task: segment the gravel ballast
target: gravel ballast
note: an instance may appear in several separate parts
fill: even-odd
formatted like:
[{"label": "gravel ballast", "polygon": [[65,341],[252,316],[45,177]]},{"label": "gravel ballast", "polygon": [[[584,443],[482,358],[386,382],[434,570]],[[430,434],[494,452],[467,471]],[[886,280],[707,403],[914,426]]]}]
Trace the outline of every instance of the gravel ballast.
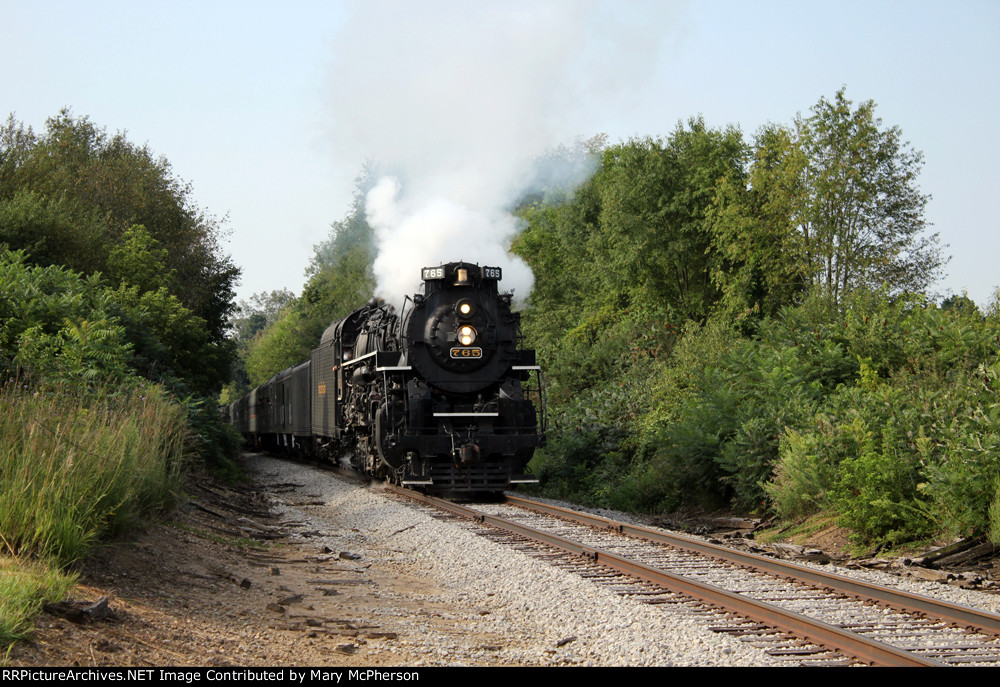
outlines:
[{"label": "gravel ballast", "polygon": [[[287,520],[302,521],[303,530],[327,533],[318,540],[334,550],[362,550],[364,556],[433,582],[438,593],[422,599],[429,606],[459,609],[449,626],[419,616],[401,620],[427,642],[426,633],[440,633],[440,641],[424,665],[483,665],[664,666],[753,666],[790,665],[741,640],[709,631],[709,623],[686,614],[641,604],[617,595],[571,573],[495,543],[453,523],[437,520],[424,512],[381,495],[377,486],[366,487],[341,481],[328,472],[263,456],[250,457],[250,465],[263,484],[294,483],[314,501],[318,494],[325,505],[304,509],[293,506],[294,498],[279,499],[275,505]],[[479,636],[504,637],[501,645],[480,646],[460,639]],[[386,599],[385,614],[393,613],[392,599]]]},{"label": "gravel ballast", "polygon": [[[770,656],[762,649],[731,635],[711,631],[712,626],[728,623],[674,604],[651,606],[623,597],[573,573],[473,533],[470,527],[432,517],[427,511],[384,494],[378,485],[362,486],[311,467],[254,454],[249,463],[263,484],[297,484],[296,490],[278,497],[275,506],[286,520],[301,522],[301,529],[333,550],[358,550],[373,564],[423,582],[406,599],[411,607],[403,612],[391,593],[384,593],[378,612],[404,627],[401,643],[419,637],[427,658],[417,665],[708,666],[797,666],[797,660]],[[840,569],[840,574],[996,612],[998,596],[873,571]],[[307,509],[293,505],[307,498]]]}]

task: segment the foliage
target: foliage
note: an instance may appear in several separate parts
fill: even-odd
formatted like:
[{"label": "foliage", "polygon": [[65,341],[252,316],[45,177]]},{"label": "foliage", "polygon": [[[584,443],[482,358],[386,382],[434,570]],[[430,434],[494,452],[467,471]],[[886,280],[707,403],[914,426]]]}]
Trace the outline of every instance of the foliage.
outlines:
[{"label": "foliage", "polygon": [[0,248],[0,362],[14,375],[23,369],[35,377],[68,384],[93,383],[140,374],[150,380],[170,382],[176,388],[185,387],[204,392],[212,388],[228,364],[230,343],[212,343],[204,321],[190,313],[165,287],[144,291],[123,281],[118,289],[110,289],[98,275],[84,276],[59,266],[42,267],[29,264],[23,252],[11,253]]},{"label": "foliage", "polygon": [[207,399],[228,375],[234,349],[223,330],[238,271],[219,250],[220,224],[193,205],[190,186],[175,178],[165,158],[155,159],[147,147],[134,145],[121,133],[111,136],[85,118],[76,118],[64,109],[39,136],[10,117],[0,128],[0,377],[0,467],[0,530],[5,549],[17,558],[0,560],[0,642],[22,636],[41,599],[61,596],[68,583],[59,573],[34,570],[25,560],[40,558],[62,567],[78,559],[98,537],[122,531],[174,502],[183,467],[196,456],[215,466],[236,443]]},{"label": "foliage", "polygon": [[[220,250],[221,223],[196,208],[190,186],[177,179],[165,158],[155,158],[147,146],[133,145],[122,132],[112,136],[85,117],[76,118],[65,109],[47,121],[45,133],[39,135],[10,117],[0,129],[0,245],[23,252],[25,263],[41,266],[59,265],[89,278],[101,273],[112,288],[137,288],[140,293],[164,291],[158,299],[174,298],[188,320],[185,326],[203,329],[200,346],[186,340],[177,351],[165,341],[166,353],[153,356],[159,368],[168,367],[177,376],[200,368],[197,378],[187,380],[199,393],[208,394],[218,389],[228,372],[231,350],[225,343],[225,321],[232,306],[233,288],[239,272]],[[151,349],[144,327],[126,326],[138,352]],[[208,364],[201,368],[201,357],[207,358]],[[144,318],[133,311],[132,320]]]},{"label": "foliage", "polygon": [[988,514],[989,520],[989,527],[987,533],[988,539],[995,545],[1000,545],[1000,481],[998,481],[995,488],[994,497],[990,505]]},{"label": "foliage", "polygon": [[843,87],[831,102],[821,97],[809,117],[797,116],[793,128],[771,125],[760,130],[747,183],[729,177],[721,184],[710,219],[724,263],[712,277],[726,295],[731,312],[758,310],[771,315],[810,285],[839,301],[857,287],[872,289],[886,283],[893,293],[920,292],[935,280],[944,262],[936,234],[925,235],[924,210],[929,197],[921,193],[917,185],[923,155],[906,144],[898,127],[883,128],[870,99],[854,108]]},{"label": "foliage", "polygon": [[230,365],[230,381],[224,387],[219,400],[220,404],[227,405],[239,399],[252,388],[246,366],[246,358],[259,334],[276,323],[284,311],[292,305],[295,299],[294,294],[286,288],[269,292],[263,292],[252,295],[249,300],[241,300],[230,319],[231,341],[235,344],[236,358]]},{"label": "foliage", "polygon": [[817,269],[813,277],[833,295],[845,294],[858,285],[890,284],[894,291],[919,292],[935,278],[942,263],[936,235],[924,236],[925,221],[923,214],[928,197],[920,193],[916,181],[924,157],[903,141],[899,127],[880,129],[881,121],[874,114],[875,102],[868,100],[853,110],[843,87],[831,102],[821,97],[810,117],[796,119],[797,137],[806,159],[803,207],[797,223],[806,239],[806,255]]},{"label": "foliage", "polygon": [[232,425],[222,419],[215,403],[197,396],[189,396],[182,399],[173,399],[183,410],[187,428],[184,447],[185,453],[189,460],[196,457],[207,468],[215,474],[228,479],[237,479],[243,476],[242,470],[232,459],[244,441],[242,437]]},{"label": "foliage", "polygon": [[735,319],[775,315],[781,308],[793,304],[807,289],[812,277],[805,249],[805,233],[790,229],[801,192],[801,181],[807,161],[801,148],[797,146],[790,131],[784,127],[771,125],[758,133],[747,175],[728,175],[719,180],[713,204],[707,211],[707,221],[712,235],[711,250],[716,257],[711,266],[711,280],[721,293],[721,308]]},{"label": "foliage", "polygon": [[99,396],[62,387],[32,387],[11,381],[0,388],[0,436],[5,437],[0,452],[0,527],[5,545],[13,554],[42,556],[65,564],[77,560],[101,533],[121,531],[174,500],[183,466],[186,425],[183,410],[156,387],[146,386]]},{"label": "foliage", "polygon": [[42,267],[27,265],[24,254],[0,250],[0,362],[11,376],[24,369],[37,377],[63,381],[68,384],[91,383],[114,377],[127,376],[127,365],[131,357],[131,347],[126,338],[124,329],[112,313],[114,302],[96,277],[85,278],[74,272],[58,267]]},{"label": "foliage", "polygon": [[195,315],[164,287],[154,290],[143,290],[138,286],[129,286],[123,283],[119,288],[108,292],[114,304],[114,312],[123,324],[134,347],[134,355],[131,364],[138,373],[150,380],[167,382],[176,390],[191,390],[207,396],[227,374],[235,346],[229,341],[213,341],[204,320]]},{"label": "foliage", "polygon": [[538,203],[522,206],[518,212],[528,223],[512,248],[532,266],[537,279],[530,301],[533,306],[555,316],[554,324],[564,331],[539,331],[542,340],[551,340],[603,310],[668,304],[676,319],[705,319],[718,295],[708,276],[706,252],[710,239],[703,219],[713,199],[715,183],[722,177],[739,173],[743,154],[742,138],[736,129],[712,130],[700,119],[692,119],[686,128],[680,125],[667,140],[646,138],[608,147],[602,151],[597,172],[566,201],[553,205]]},{"label": "foliage", "polygon": [[[855,401],[865,404],[860,416],[864,426],[858,453],[849,453],[839,465],[834,486],[835,504],[841,515],[839,522],[854,531],[855,537],[866,543],[895,544],[929,535],[933,531],[926,504],[920,499],[916,489],[919,483],[919,456],[907,445],[912,433],[908,426],[913,419],[899,416],[909,410],[900,391],[887,385],[879,385],[867,394],[855,394]],[[883,420],[884,424],[878,424],[872,420]]]},{"label": "foliage", "polygon": [[549,384],[550,443],[532,464],[548,493],[599,505],[642,510],[725,506],[798,518],[821,510],[835,513],[862,544],[880,546],[930,536],[981,534],[996,526],[998,470],[996,377],[1000,344],[1000,307],[991,304],[984,316],[966,296],[952,296],[936,307],[924,293],[945,263],[936,236],[926,233],[925,196],[916,185],[923,156],[877,118],[873,101],[851,104],[842,88],[831,101],[822,97],[807,116],[797,116],[791,126],[767,125],[748,146],[736,128],[711,129],[695,118],[664,139],[646,138],[592,148],[597,171],[577,189],[526,198],[517,211],[526,224],[512,247],[532,267],[537,281],[524,317],[525,335],[544,363]]},{"label": "foliage", "polygon": [[762,484],[770,478],[783,432],[814,412],[825,391],[843,376],[850,366],[845,363],[843,351],[833,342],[804,336],[799,343],[784,321],[765,321],[758,339],[742,338],[735,331],[718,321],[690,342],[686,352],[695,362],[680,375],[685,401],[677,407],[675,420],[659,432],[654,461],[661,461],[687,475],[688,486],[677,495],[678,502],[691,503],[685,495],[695,495],[703,501],[711,492],[745,510],[767,509]]},{"label": "foliage", "polygon": [[159,247],[160,243],[141,225],[133,225],[125,231],[120,241],[110,250],[107,260],[107,276],[111,284],[133,285],[145,291],[167,290],[167,286],[173,281],[173,272],[167,269],[168,251]]},{"label": "foliage", "polygon": [[[621,372],[635,364],[667,356],[686,318],[705,319],[718,295],[708,276],[705,252],[711,239],[703,222],[718,178],[739,171],[743,140],[735,129],[712,130],[700,119],[693,119],[666,139],[638,139],[602,149],[596,174],[572,193],[549,194],[557,203],[530,202],[517,211],[528,224],[514,241],[513,250],[530,264],[537,279],[523,318],[526,334],[546,362],[550,398],[557,407],[591,388],[596,393],[621,379]],[[553,437],[560,431],[556,422]]]},{"label": "foliage", "polygon": [[692,119],[686,129],[679,126],[667,140],[631,141],[625,145],[608,148],[603,155],[601,167],[593,181],[599,193],[601,230],[588,238],[605,257],[604,284],[615,291],[632,294],[632,300],[643,303],[657,300],[668,303],[684,319],[704,320],[719,295],[709,279],[709,248],[711,236],[705,225],[705,215],[715,195],[715,186],[721,178],[740,174],[744,152],[742,136],[737,129],[710,130],[701,119]]},{"label": "foliage", "polygon": [[294,294],[285,288],[273,291],[257,293],[252,295],[249,300],[239,302],[231,321],[232,336],[239,344],[243,348],[261,331],[266,327],[274,324],[286,308],[291,305],[295,298]]},{"label": "foliage", "polygon": [[783,436],[775,478],[766,488],[780,514],[791,517],[835,507],[843,524],[854,530],[857,539],[866,544],[891,544],[936,533],[954,536],[983,533],[989,528],[989,511],[1000,470],[996,450],[999,430],[996,382],[1000,328],[989,321],[955,308],[924,307],[914,300],[889,302],[867,299],[873,310],[846,313],[843,344],[861,360],[856,380],[839,385],[808,423]]}]

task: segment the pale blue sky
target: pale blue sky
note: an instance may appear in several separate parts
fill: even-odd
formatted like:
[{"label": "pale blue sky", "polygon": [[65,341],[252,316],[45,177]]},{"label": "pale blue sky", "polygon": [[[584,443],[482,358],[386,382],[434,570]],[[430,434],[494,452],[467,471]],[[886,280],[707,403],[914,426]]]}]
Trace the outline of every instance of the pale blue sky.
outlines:
[{"label": "pale blue sky", "polygon": [[[195,202],[215,216],[228,215],[231,256],[245,270],[239,295],[285,287],[298,293],[313,245],[325,239],[331,222],[344,217],[363,158],[387,159],[398,149],[411,173],[419,174],[430,150],[443,150],[432,171],[454,160],[457,169],[483,170],[482,185],[497,184],[497,157],[539,154],[546,145],[604,132],[614,141],[636,135],[668,135],[679,121],[701,114],[711,126],[738,125],[748,138],[766,121],[786,123],[844,85],[852,101],[874,100],[885,126],[897,126],[925,159],[920,188],[933,196],[926,213],[953,258],[938,291],[963,291],[984,305],[999,282],[1000,222],[994,209],[1000,146],[994,124],[1000,107],[1000,2],[812,2],[705,0],[693,2],[413,2],[87,1],[0,1],[0,115],[13,114],[37,130],[64,105],[113,132],[121,129],[168,159],[177,175],[193,184]],[[443,84],[420,79],[444,65],[448,77]],[[434,144],[401,151],[421,138]],[[471,184],[480,181],[474,170],[462,174]]]}]

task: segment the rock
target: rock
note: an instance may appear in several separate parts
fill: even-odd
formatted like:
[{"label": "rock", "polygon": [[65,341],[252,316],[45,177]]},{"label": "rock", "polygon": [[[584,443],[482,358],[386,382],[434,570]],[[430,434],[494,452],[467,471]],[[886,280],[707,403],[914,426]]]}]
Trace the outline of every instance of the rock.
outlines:
[{"label": "rock", "polygon": [[45,604],[44,609],[48,612],[65,618],[73,622],[81,624],[115,616],[110,608],[107,596],[103,596],[95,602],[69,600],[60,602]]}]

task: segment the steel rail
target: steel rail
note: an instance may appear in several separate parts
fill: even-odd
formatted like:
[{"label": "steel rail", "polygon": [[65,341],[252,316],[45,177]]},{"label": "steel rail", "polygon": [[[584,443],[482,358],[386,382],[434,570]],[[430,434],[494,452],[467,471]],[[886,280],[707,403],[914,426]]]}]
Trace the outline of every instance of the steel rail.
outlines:
[{"label": "steel rail", "polygon": [[894,667],[940,666],[944,664],[773,605],[753,599],[633,561],[602,550],[584,546],[553,534],[473,510],[448,501],[402,489],[392,488],[394,492],[466,518],[540,542],[561,550],[580,555],[625,574],[642,579],[738,614],[749,619],[790,633],[842,654],[870,664]]},{"label": "steel rail", "polygon": [[836,574],[816,570],[802,565],[747,552],[743,552],[681,535],[668,533],[641,526],[618,522],[603,517],[575,511],[519,497],[507,495],[506,499],[508,503],[591,526],[611,530],[634,537],[651,540],[742,565],[751,566],[777,576],[798,581],[867,600],[872,600],[904,612],[928,615],[959,627],[1000,637],[1000,615],[873,584]]}]

